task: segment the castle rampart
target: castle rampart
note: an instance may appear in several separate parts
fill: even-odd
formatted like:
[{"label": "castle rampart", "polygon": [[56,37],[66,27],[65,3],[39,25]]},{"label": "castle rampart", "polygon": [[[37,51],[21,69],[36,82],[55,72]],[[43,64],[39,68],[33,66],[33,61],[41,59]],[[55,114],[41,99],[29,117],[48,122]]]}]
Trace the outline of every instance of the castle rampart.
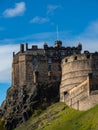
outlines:
[{"label": "castle rampart", "polygon": [[88,53],[89,54],[84,54],[76,55],[64,58],[62,61],[61,65],[62,67],[62,83],[65,87],[66,85],[66,90],[71,88],[68,86],[67,88],[68,83],[69,84],[74,87],[74,84],[78,85],[78,82],[80,82],[80,83],[86,79],[88,74],[89,73],[93,73],[93,74],[98,76],[98,54],[94,54]]},{"label": "castle rampart", "polygon": [[[83,53],[85,54],[80,54],[71,56],[69,57],[65,57],[62,61],[61,65],[62,69],[62,76],[60,88],[60,101],[63,101],[63,103],[65,99],[65,95],[69,93],[70,97],[71,98],[75,96],[73,95],[77,96],[76,92],[77,94],[77,91],[79,96],[80,95],[82,94],[79,94],[79,91],[81,91],[83,87],[82,83],[85,82],[84,88],[87,88],[83,90],[85,90],[87,95],[92,93],[94,93],[95,90],[98,90],[98,81],[97,83],[98,79],[98,53]],[[74,92],[74,94],[71,93]],[[78,99],[80,98],[75,98]],[[81,89],[79,88],[81,87]],[[79,86],[80,84],[80,87]],[[67,96],[66,97],[67,99]]]}]

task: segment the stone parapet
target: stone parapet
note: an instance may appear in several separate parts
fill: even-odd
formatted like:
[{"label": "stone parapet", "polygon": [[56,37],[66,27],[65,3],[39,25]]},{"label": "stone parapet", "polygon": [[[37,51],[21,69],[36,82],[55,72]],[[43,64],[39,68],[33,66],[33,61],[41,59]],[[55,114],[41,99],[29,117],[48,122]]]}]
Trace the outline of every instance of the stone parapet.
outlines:
[{"label": "stone parapet", "polygon": [[[61,64],[62,70],[62,75],[60,89],[60,100],[61,102],[65,102],[68,105],[76,109],[83,110],[89,109],[90,108],[96,104],[98,103],[98,100],[93,104],[91,96],[91,94],[93,98],[93,95],[97,93],[98,89],[98,53],[83,53],[85,54],[80,54],[72,56],[66,57],[63,59]],[[91,100],[91,101],[90,105],[83,107],[87,100],[90,102],[90,98]]]}]

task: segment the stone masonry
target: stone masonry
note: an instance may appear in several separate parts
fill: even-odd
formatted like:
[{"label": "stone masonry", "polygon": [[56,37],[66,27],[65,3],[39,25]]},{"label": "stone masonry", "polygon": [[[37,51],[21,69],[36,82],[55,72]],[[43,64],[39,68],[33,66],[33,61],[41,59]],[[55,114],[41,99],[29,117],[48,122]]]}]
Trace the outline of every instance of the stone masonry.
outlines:
[{"label": "stone masonry", "polygon": [[55,41],[54,48],[53,46],[49,47],[46,42],[43,47],[44,48],[39,48],[35,45],[34,45],[30,48],[29,49],[28,44],[20,44],[20,50],[16,55],[13,51],[12,75],[12,86],[7,90],[7,94],[6,99],[2,104],[0,108],[0,116],[5,122],[4,127],[8,130],[12,130],[24,122],[27,121],[37,108],[44,109],[48,106],[55,102],[59,101],[59,96],[61,102],[64,102],[69,106],[76,109],[81,110],[86,110],[98,104],[98,52],[92,53],[87,52],[89,51],[84,51],[83,55],[82,53],[81,55],[82,45],[79,43],[77,47],[68,47],[62,46],[62,42],[60,41]]},{"label": "stone masonry", "polygon": [[[60,87],[60,101],[65,103],[70,106],[76,109],[82,110],[86,110],[90,108],[96,104],[98,104],[98,101],[92,100],[93,98],[97,96],[98,86],[98,53],[89,53],[88,51],[84,51],[83,55],[82,53],[81,55],[82,45],[80,44],[76,47],[66,47],[62,46],[62,42],[60,41],[55,41],[54,46],[49,47],[46,42],[43,47],[44,48],[39,48],[35,45],[34,45],[30,48],[28,48],[28,44],[24,45],[25,44],[20,44],[20,50],[17,54],[13,53],[13,61],[12,68],[13,68],[12,75],[12,86],[14,87],[21,86],[19,87],[26,86],[31,86],[34,84],[43,82],[48,83],[54,82],[58,81],[61,82]],[[89,102],[89,105],[87,105],[87,102]]]},{"label": "stone masonry", "polygon": [[86,110],[92,107],[97,104],[98,104],[98,69],[98,53],[93,53],[85,52],[84,54],[80,54],[72,56],[66,57],[62,60],[61,67],[62,65],[62,76],[60,88],[60,100],[61,102],[65,102],[68,105],[76,109],[82,110]]},{"label": "stone masonry", "polygon": [[[17,54],[13,53],[13,60],[12,69],[13,67],[12,76],[12,86],[19,86],[28,85],[39,82],[47,82],[56,81],[60,81],[61,77],[61,61],[64,57],[76,54],[80,54],[82,49],[82,45],[80,44],[76,47],[63,47],[61,41],[55,41],[55,46],[53,47],[49,47],[45,42],[44,47],[45,48],[39,48],[35,45],[31,46],[33,47],[29,49],[27,43],[26,46],[23,45],[25,44],[20,44],[20,50]],[[25,50],[24,47],[26,48]]]}]

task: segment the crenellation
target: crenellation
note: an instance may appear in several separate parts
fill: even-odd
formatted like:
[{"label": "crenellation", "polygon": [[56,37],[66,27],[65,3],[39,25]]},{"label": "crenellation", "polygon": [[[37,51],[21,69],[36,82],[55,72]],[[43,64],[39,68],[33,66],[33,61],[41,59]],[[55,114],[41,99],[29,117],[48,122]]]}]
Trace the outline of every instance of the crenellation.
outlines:
[{"label": "crenellation", "polygon": [[[43,48],[38,48],[38,46],[36,45],[32,45],[32,47],[28,49],[28,44],[26,43],[24,48],[24,44],[20,44],[20,50],[16,55],[14,52],[13,60],[12,69],[13,67],[12,74],[12,85],[15,86],[26,86],[35,84],[40,82],[44,82],[48,83],[57,81],[61,82],[60,85],[60,101],[62,102],[66,102],[66,104],[70,106],[79,109],[79,108],[83,109],[78,105],[83,103],[82,102],[82,98],[85,98],[86,95],[87,97],[96,93],[98,93],[98,52],[92,53],[86,50],[83,54],[81,54],[82,46],[80,42],[77,47],[67,47],[63,46],[61,41],[55,41],[54,46],[49,47],[47,43],[44,43]],[[66,101],[69,100],[68,102]]]},{"label": "crenellation", "polygon": [[23,53],[24,51],[24,44],[20,44],[20,52]]},{"label": "crenellation", "polygon": [[28,43],[26,43],[25,46],[26,52],[28,49]]},{"label": "crenellation", "polygon": [[[28,44],[27,42],[24,47],[24,44],[20,44],[20,50],[15,56],[14,54],[13,61],[13,71],[12,75],[13,83],[13,87],[16,84],[20,86],[22,86],[30,83],[31,84],[39,82],[44,82],[42,81],[49,82],[59,80],[60,82],[61,78],[61,60],[65,57],[73,54],[73,51],[76,54],[81,54],[81,47],[79,45],[76,47],[66,47],[62,46],[62,42],[60,41],[55,41],[54,45],[56,46],[52,47],[54,46],[49,47],[47,43],[44,44],[44,48],[38,48],[37,45],[32,45],[32,47],[30,48],[28,48]],[[16,67],[18,71],[15,70],[15,66]]]},{"label": "crenellation", "polygon": [[[97,94],[98,94],[98,53],[91,53],[87,51],[86,51],[82,54],[78,54],[70,56],[65,57],[62,61],[61,64],[62,71],[62,75],[60,89],[60,100],[61,102],[65,102],[68,105],[76,109],[82,110],[86,110],[90,108],[95,104],[97,103],[98,105],[98,100],[95,100],[97,101],[93,103],[92,99],[91,97]],[[90,103],[90,105],[83,106],[83,103],[87,101],[87,99]],[[79,105],[78,103],[79,101]]]}]

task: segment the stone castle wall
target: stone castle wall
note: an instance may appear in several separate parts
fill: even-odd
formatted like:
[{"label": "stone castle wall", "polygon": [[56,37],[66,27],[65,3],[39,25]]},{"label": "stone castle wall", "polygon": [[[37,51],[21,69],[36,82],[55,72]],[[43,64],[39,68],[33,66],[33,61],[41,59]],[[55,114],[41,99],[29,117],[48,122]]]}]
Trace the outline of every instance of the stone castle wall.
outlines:
[{"label": "stone castle wall", "polygon": [[[93,79],[98,78],[98,53],[90,54],[92,53],[88,53],[84,54],[81,54],[68,57],[64,58],[62,61],[62,76],[60,88],[60,100],[63,101],[64,101],[64,93],[65,93],[71,89],[77,86],[83,82],[87,79],[89,73],[92,73],[93,75]],[[95,84],[95,80],[94,79],[94,84]]]},{"label": "stone castle wall", "polygon": [[17,55],[13,58],[12,69],[12,84],[15,86],[19,84],[19,56]]},{"label": "stone castle wall", "polygon": [[[49,48],[47,44],[44,44],[44,48],[37,48],[37,46],[32,46],[31,50],[26,43],[26,50],[24,50],[24,46],[22,43],[20,46],[20,50],[17,54],[13,54],[13,63],[12,68],[13,66],[12,77],[12,85],[17,87],[18,86],[32,86],[35,82],[35,84],[41,82],[52,83],[50,82],[56,81],[61,82],[60,87],[60,101],[65,102],[66,102],[67,105],[72,106],[75,108],[79,108],[81,106],[81,111],[84,107],[83,103],[84,104],[81,100],[96,93],[98,93],[98,53],[90,53],[86,51],[82,54],[81,55],[82,45],[80,44],[76,47],[63,47],[61,42],[57,41],[55,44],[55,47],[50,47]],[[89,108],[94,105],[92,100],[92,104],[87,106]],[[79,104],[80,102],[81,104],[80,106]],[[97,102],[96,100],[95,105]],[[84,108],[87,109],[87,107]]]},{"label": "stone castle wall", "polygon": [[60,62],[61,58],[61,56],[59,59],[59,56],[58,49],[61,49],[62,52],[62,48],[60,48],[54,49],[56,48],[51,47],[45,50],[46,49],[39,49],[34,46],[36,48],[24,50],[24,45],[20,45],[20,52],[17,52],[19,53],[13,55],[13,60],[12,69],[13,67],[12,76],[12,82],[13,86],[21,86],[28,85],[39,82],[47,82],[56,81],[60,81],[61,77],[61,65],[59,61],[58,63],[58,59]]},{"label": "stone castle wall", "polygon": [[[60,81],[61,79],[61,60],[65,57],[69,55],[76,54],[80,54],[82,49],[82,45],[80,44],[76,47],[63,47],[61,41],[56,41],[55,43],[55,47],[48,47],[48,46],[45,42],[44,47],[45,48],[39,48],[35,45],[31,46],[33,47],[29,49],[28,46],[28,44],[26,44],[26,47],[24,47],[24,45],[25,44],[20,44],[20,50],[17,54],[13,53],[13,62],[12,69],[13,67],[12,76],[12,85],[15,86],[22,86],[39,82],[43,82]],[[23,48],[26,48],[26,51],[25,49]]]}]

